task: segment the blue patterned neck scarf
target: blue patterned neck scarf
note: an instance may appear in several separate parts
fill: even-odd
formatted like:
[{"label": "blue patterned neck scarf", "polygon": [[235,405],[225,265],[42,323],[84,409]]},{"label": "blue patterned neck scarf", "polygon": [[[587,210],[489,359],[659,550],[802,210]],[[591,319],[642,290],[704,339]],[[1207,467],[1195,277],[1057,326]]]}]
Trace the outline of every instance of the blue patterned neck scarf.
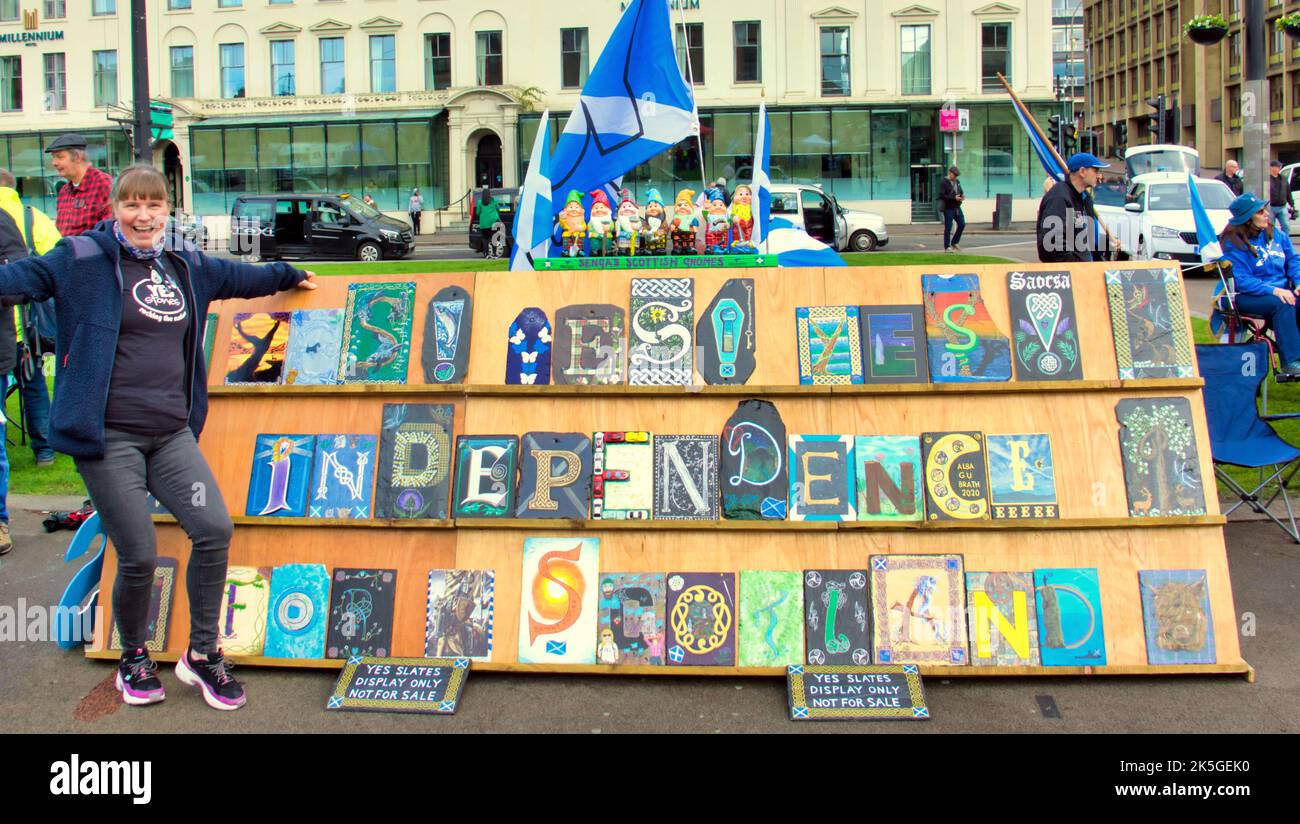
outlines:
[{"label": "blue patterned neck scarf", "polygon": [[164,250],[164,241],[166,233],[162,233],[154,246],[147,249],[142,249],[129,242],[122,231],[119,220],[113,222],[113,232],[118,242],[129,255],[138,260],[154,260],[160,257]]}]

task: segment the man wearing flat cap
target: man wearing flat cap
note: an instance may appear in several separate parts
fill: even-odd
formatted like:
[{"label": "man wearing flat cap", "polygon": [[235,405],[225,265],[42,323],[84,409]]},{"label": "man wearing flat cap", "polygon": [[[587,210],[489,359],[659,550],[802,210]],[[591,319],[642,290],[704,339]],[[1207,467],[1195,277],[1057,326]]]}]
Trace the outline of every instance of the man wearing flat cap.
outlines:
[{"label": "man wearing flat cap", "polygon": [[46,147],[45,152],[52,155],[52,164],[56,172],[68,182],[59,191],[57,198],[56,226],[63,236],[79,235],[91,229],[102,220],[109,218],[111,213],[109,202],[112,178],[89,162],[86,152],[87,141],[82,135],[69,133],[60,136]]}]

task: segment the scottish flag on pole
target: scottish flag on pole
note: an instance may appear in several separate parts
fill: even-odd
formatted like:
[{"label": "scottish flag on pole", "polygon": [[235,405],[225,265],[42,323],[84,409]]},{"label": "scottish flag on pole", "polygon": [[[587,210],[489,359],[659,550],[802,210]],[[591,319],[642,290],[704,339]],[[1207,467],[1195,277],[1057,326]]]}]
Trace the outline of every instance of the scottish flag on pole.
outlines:
[{"label": "scottish flag on pole", "polygon": [[801,228],[797,228],[786,218],[776,218],[771,221],[766,248],[766,254],[776,255],[778,267],[817,267],[846,266],[844,259],[833,249],[814,238]]},{"label": "scottish flag on pole", "polygon": [[1223,257],[1223,251],[1198,189],[1195,176],[1188,174],[1188,184],[1190,204],[1195,226],[1199,252],[1203,263],[1210,263]]},{"label": "scottish flag on pole", "polygon": [[1055,180],[1060,181],[1065,179],[1067,172],[1058,162],[1053,152],[1044,142],[1038,132],[1029,121],[1025,110],[1013,100],[1012,102],[1013,108],[1030,141],[1031,147],[1047,174]]},{"label": "scottish flag on pole", "polygon": [[553,215],[563,209],[565,192],[576,189],[584,194],[620,178],[626,173],[699,130],[691,92],[677,65],[667,0],[631,0],[606,44],[559,139],[552,160],[552,189],[561,196],[552,199]]},{"label": "scottish flag on pole", "polygon": [[755,222],[752,241],[756,247],[761,248],[768,235],[771,200],[770,151],[771,129],[764,102],[760,104],[759,120],[754,158],[753,187],[754,202],[753,207]]},{"label": "scottish flag on pole", "polygon": [[514,224],[514,243],[510,265],[510,271],[530,271],[535,269],[534,260],[547,258],[550,249],[552,229],[552,194],[550,178],[550,135],[548,110],[543,113],[538,128],[527,171],[519,199],[519,207]]}]

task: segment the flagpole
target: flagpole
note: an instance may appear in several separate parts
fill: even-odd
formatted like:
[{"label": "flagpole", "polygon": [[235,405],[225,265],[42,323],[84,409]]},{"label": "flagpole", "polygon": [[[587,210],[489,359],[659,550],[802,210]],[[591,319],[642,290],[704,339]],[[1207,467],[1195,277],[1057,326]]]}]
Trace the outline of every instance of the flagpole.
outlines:
[{"label": "flagpole", "polygon": [[[685,3],[679,3],[678,7],[685,46],[684,62],[686,66],[686,73],[691,95],[697,141],[698,154],[701,176],[701,191],[703,192],[707,187],[699,112],[694,86],[692,65],[691,67],[689,30],[686,24],[685,12]],[[669,0],[663,0],[666,4]]]},{"label": "flagpole", "polygon": [[[998,72],[997,77],[1012,100],[1014,106],[1021,111],[1025,119],[1035,131],[1044,146],[1046,146],[1061,169],[1065,170],[1068,178],[1068,166],[1058,152],[1056,148],[1047,137],[1029,110],[1014,91],[1009,83],[1002,73]],[[1098,223],[1118,252],[1123,251],[1122,243],[1113,234],[1103,219],[1098,215],[1096,219]]]}]

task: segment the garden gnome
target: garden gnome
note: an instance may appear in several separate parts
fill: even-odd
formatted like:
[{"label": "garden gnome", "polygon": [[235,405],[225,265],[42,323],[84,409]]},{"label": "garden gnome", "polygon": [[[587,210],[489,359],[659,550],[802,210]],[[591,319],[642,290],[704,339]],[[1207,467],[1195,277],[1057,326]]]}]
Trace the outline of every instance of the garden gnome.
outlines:
[{"label": "garden gnome", "polygon": [[640,245],[645,253],[658,255],[667,253],[668,247],[668,223],[661,194],[657,189],[652,188],[647,191],[647,201],[643,226],[643,239]]},{"label": "garden gnome", "polygon": [[560,214],[556,231],[559,237],[559,244],[564,255],[572,257],[577,257],[583,253],[583,246],[586,234],[585,211],[582,200],[582,193],[577,190],[570,190],[566,198],[566,203]]},{"label": "garden gnome", "polygon": [[711,254],[725,254],[729,243],[730,227],[730,220],[725,195],[721,188],[714,187],[707,191],[707,206],[705,220],[705,242],[706,250]]},{"label": "garden gnome", "polygon": [[616,225],[617,229],[616,237],[618,255],[635,255],[643,227],[643,221],[639,207],[634,200],[629,190],[624,189],[621,194]]},{"label": "garden gnome", "polygon": [[732,198],[730,210],[732,236],[731,251],[741,253],[754,253],[753,234],[754,222],[752,200],[752,188],[748,185],[742,184],[737,186]]},{"label": "garden gnome", "polygon": [[696,238],[699,222],[693,201],[695,191],[688,189],[684,189],[679,192],[675,202],[674,211],[674,217],[671,223],[671,227],[673,246],[673,255],[696,254]]},{"label": "garden gnome", "polygon": [[606,193],[602,189],[590,192],[591,199],[590,216],[588,223],[588,244],[589,254],[593,256],[604,256],[613,252],[613,213]]}]

